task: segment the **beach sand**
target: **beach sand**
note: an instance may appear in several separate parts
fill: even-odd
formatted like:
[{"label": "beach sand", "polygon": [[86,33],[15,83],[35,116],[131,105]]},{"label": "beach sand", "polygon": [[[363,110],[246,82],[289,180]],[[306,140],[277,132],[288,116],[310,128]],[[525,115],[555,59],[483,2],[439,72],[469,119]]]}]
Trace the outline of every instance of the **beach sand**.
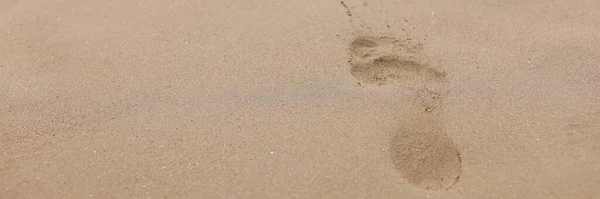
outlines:
[{"label": "beach sand", "polygon": [[241,1],[149,0],[145,1],[57,0],[1,0],[0,8],[0,198],[418,198],[600,198],[600,16],[597,11],[600,1],[535,0],[379,1]]}]

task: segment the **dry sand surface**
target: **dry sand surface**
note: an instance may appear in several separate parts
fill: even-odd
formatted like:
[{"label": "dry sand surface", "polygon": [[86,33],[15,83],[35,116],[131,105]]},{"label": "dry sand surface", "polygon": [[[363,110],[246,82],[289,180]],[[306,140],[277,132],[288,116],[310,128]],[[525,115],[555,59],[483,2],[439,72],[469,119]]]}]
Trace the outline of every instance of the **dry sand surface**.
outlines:
[{"label": "dry sand surface", "polygon": [[0,198],[397,198],[600,198],[600,0],[488,0],[422,1],[408,0],[354,1],[266,1],[151,0],[137,1],[105,0],[0,0]]}]

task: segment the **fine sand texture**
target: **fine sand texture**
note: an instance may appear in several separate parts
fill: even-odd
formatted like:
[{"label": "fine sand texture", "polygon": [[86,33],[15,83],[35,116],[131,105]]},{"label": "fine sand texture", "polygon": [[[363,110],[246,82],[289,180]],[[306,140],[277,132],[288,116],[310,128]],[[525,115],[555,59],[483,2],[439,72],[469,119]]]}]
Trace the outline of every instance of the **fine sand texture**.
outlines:
[{"label": "fine sand texture", "polygon": [[412,0],[336,1],[301,0],[293,1],[250,0],[246,1],[164,0],[128,1],[106,0],[0,0],[0,198],[600,198],[600,1],[534,0],[530,1],[496,0],[416,1]]}]

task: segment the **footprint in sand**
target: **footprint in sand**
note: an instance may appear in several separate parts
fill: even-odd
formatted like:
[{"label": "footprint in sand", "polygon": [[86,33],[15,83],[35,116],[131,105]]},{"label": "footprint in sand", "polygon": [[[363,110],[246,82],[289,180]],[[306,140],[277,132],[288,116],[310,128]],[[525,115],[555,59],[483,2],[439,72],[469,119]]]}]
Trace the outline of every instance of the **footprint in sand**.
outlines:
[{"label": "footprint in sand", "polygon": [[439,190],[448,189],[457,182],[461,171],[461,163],[459,151],[450,137],[445,134],[442,116],[442,100],[447,90],[445,77],[446,73],[429,65],[427,56],[422,53],[422,44],[411,44],[410,40],[402,40],[388,37],[359,36],[350,43],[351,73],[362,84],[377,86],[391,85],[405,87],[416,92],[416,103],[421,111],[412,113],[413,122],[402,127],[395,134],[391,141],[391,156],[394,164],[406,181],[418,187],[429,190]]},{"label": "footprint in sand", "polygon": [[410,40],[402,40],[389,37],[374,37],[362,36],[353,40],[350,45],[351,57],[350,62],[352,66],[351,71],[352,75],[362,83],[378,85],[393,84],[399,84],[412,89],[424,89],[428,91],[440,94],[445,88],[445,72],[442,72],[432,67],[427,63],[427,59],[424,55],[420,53],[423,46],[422,44],[411,45]]}]

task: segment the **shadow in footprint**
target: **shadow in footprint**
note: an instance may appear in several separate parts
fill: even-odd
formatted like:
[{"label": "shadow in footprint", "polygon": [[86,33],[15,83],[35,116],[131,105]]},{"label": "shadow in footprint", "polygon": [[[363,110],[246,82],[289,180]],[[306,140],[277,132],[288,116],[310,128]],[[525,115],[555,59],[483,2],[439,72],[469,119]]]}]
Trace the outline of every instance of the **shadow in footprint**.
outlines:
[{"label": "shadow in footprint", "polygon": [[393,162],[405,180],[414,185],[423,189],[432,190],[441,190],[451,188],[457,181],[461,172],[461,163],[459,151],[455,146],[450,137],[445,134],[443,128],[439,122],[439,118],[429,115],[422,115],[412,123],[398,131],[391,141],[391,154]]}]

